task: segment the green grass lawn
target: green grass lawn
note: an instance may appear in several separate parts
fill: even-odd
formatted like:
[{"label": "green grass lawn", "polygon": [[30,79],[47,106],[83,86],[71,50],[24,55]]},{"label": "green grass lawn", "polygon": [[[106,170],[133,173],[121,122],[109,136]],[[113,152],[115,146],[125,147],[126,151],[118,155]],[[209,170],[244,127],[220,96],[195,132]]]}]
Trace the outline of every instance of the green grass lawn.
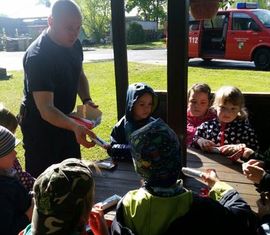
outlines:
[{"label": "green grass lawn", "polygon": [[166,45],[164,41],[160,40],[161,41],[149,42],[143,44],[127,45],[127,49],[130,50],[146,50],[155,49],[166,48]]},{"label": "green grass lawn", "polygon": [[[91,95],[93,99],[99,106],[103,113],[101,125],[94,129],[95,133],[105,140],[109,141],[110,132],[117,120],[115,87],[114,74],[114,65],[112,61],[110,62],[102,62],[85,64],[84,67],[86,74],[90,81],[91,91]],[[197,82],[204,82],[209,84],[213,91],[223,85],[233,85],[238,87],[244,92],[270,92],[270,83],[269,72],[243,70],[223,69],[214,69],[195,67],[189,67],[189,76],[188,87]],[[147,83],[155,89],[166,89],[166,66],[133,63],[129,63],[129,83],[139,82],[143,82]],[[0,102],[3,102],[6,107],[10,109],[13,113],[17,114],[22,97],[23,81],[23,71],[11,71],[13,78],[9,80],[0,80]],[[106,158],[107,155],[105,151],[98,146],[90,149],[82,148],[83,159],[101,159]],[[22,165],[24,165],[24,152],[21,144],[17,147],[18,157]],[[23,139],[19,128],[16,134],[19,139]],[[77,103],[80,104],[79,98]]]},{"label": "green grass lawn", "polygon": [[[160,39],[162,40],[151,42],[147,42],[143,44],[139,44],[129,45],[128,43],[127,48],[129,50],[146,50],[155,49],[166,48],[166,44],[164,40]],[[95,44],[95,45],[88,47],[84,47],[84,50],[88,50],[93,47],[98,48],[108,49],[109,48],[113,48],[113,45],[111,44]]]}]

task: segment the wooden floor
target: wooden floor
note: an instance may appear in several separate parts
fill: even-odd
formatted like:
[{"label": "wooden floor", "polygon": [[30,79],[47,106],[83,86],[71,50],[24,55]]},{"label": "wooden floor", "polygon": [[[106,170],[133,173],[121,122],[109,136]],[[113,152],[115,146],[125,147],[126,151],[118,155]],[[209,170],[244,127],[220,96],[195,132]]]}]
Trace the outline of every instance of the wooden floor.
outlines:
[{"label": "wooden floor", "polygon": [[[250,205],[254,211],[257,211],[256,201],[260,195],[256,191],[254,186],[251,181],[247,180],[242,173],[242,167],[240,163],[234,163],[222,156],[215,154],[202,154],[200,151],[192,149],[187,149],[187,166],[203,171],[210,168],[216,170],[219,178],[223,181],[227,182],[235,188]],[[114,194],[117,194],[122,197],[127,191],[141,187],[140,186],[140,178],[135,172],[132,164],[121,162],[117,167],[111,170],[102,170],[100,174],[96,173],[95,175],[96,189],[96,202],[100,202]],[[184,181],[185,187],[199,193],[201,188],[205,187],[205,184],[201,181],[197,179],[189,177],[185,177]]]}]

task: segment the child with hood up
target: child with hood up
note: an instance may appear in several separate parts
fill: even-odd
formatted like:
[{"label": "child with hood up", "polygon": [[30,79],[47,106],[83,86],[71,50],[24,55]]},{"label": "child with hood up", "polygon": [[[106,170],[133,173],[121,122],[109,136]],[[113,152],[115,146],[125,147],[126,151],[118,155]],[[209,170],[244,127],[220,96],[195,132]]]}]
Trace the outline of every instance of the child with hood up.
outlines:
[{"label": "child with hood up", "polygon": [[111,147],[107,150],[113,161],[116,162],[120,160],[131,160],[131,156],[129,142],[129,138],[132,132],[144,126],[155,119],[150,115],[156,110],[158,103],[158,98],[154,91],[151,87],[144,83],[135,83],[130,85],[129,86],[127,91],[126,106],[125,115],[117,122],[113,129],[111,133]]}]

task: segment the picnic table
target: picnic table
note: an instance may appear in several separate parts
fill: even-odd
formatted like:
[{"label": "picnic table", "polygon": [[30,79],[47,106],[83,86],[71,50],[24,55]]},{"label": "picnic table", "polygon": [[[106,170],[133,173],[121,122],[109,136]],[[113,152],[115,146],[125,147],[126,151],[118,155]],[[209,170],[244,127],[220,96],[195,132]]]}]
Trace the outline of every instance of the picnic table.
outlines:
[{"label": "picnic table", "polygon": [[[246,178],[242,173],[242,168],[241,163],[231,161],[225,157],[217,154],[203,153],[199,150],[188,148],[187,151],[187,166],[199,170],[204,171],[207,169],[215,169],[220,179],[221,180],[228,183],[236,189],[249,204],[256,213],[257,211],[256,201],[259,197],[259,193],[255,189],[253,183]],[[141,182],[141,178],[135,171],[132,162],[119,162],[119,164],[114,168],[110,170],[101,170],[101,173],[95,173],[96,191],[96,202],[100,202],[113,195],[116,194],[123,197],[127,191],[140,188]],[[206,187],[202,180],[190,177],[184,177],[184,183],[185,187],[199,193],[202,188]]]},{"label": "picnic table", "polygon": [[[236,189],[247,202],[256,213],[257,211],[257,207],[256,202],[259,197],[259,193],[257,192],[255,187],[253,183],[245,177],[242,173],[242,164],[239,162],[233,162],[228,159],[224,156],[217,154],[206,153],[202,153],[201,151],[196,149],[188,148],[187,151],[187,166],[199,170],[204,171],[207,169],[215,169],[220,180],[226,182]],[[202,180],[194,179],[196,178],[186,177],[184,181],[185,187],[191,189],[196,192],[199,192],[201,188],[205,186]]]}]

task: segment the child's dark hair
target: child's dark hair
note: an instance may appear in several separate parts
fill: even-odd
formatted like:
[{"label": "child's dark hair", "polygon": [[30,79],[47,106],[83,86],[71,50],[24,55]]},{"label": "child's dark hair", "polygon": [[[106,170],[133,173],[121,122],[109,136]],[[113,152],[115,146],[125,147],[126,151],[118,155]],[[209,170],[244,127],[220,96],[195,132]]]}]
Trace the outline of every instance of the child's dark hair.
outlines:
[{"label": "child's dark hair", "polygon": [[238,116],[243,119],[248,117],[248,115],[245,105],[244,97],[242,93],[237,87],[229,86],[223,86],[218,90],[216,91],[215,96],[214,104],[213,105],[215,109],[219,106],[219,105],[228,103],[228,102],[236,106],[239,106],[240,108],[239,114]]},{"label": "child's dark hair", "polygon": [[212,97],[211,93],[211,89],[208,84],[202,83],[197,83],[193,85],[192,86],[188,91],[188,96],[187,98],[189,99],[192,92],[194,93],[197,92],[201,92],[207,94],[208,96],[209,101],[211,101]]},{"label": "child's dark hair", "polygon": [[13,133],[15,133],[16,130],[18,125],[18,122],[15,115],[12,113],[6,108],[4,106],[1,102],[0,104],[0,125],[4,126],[5,127]]}]

